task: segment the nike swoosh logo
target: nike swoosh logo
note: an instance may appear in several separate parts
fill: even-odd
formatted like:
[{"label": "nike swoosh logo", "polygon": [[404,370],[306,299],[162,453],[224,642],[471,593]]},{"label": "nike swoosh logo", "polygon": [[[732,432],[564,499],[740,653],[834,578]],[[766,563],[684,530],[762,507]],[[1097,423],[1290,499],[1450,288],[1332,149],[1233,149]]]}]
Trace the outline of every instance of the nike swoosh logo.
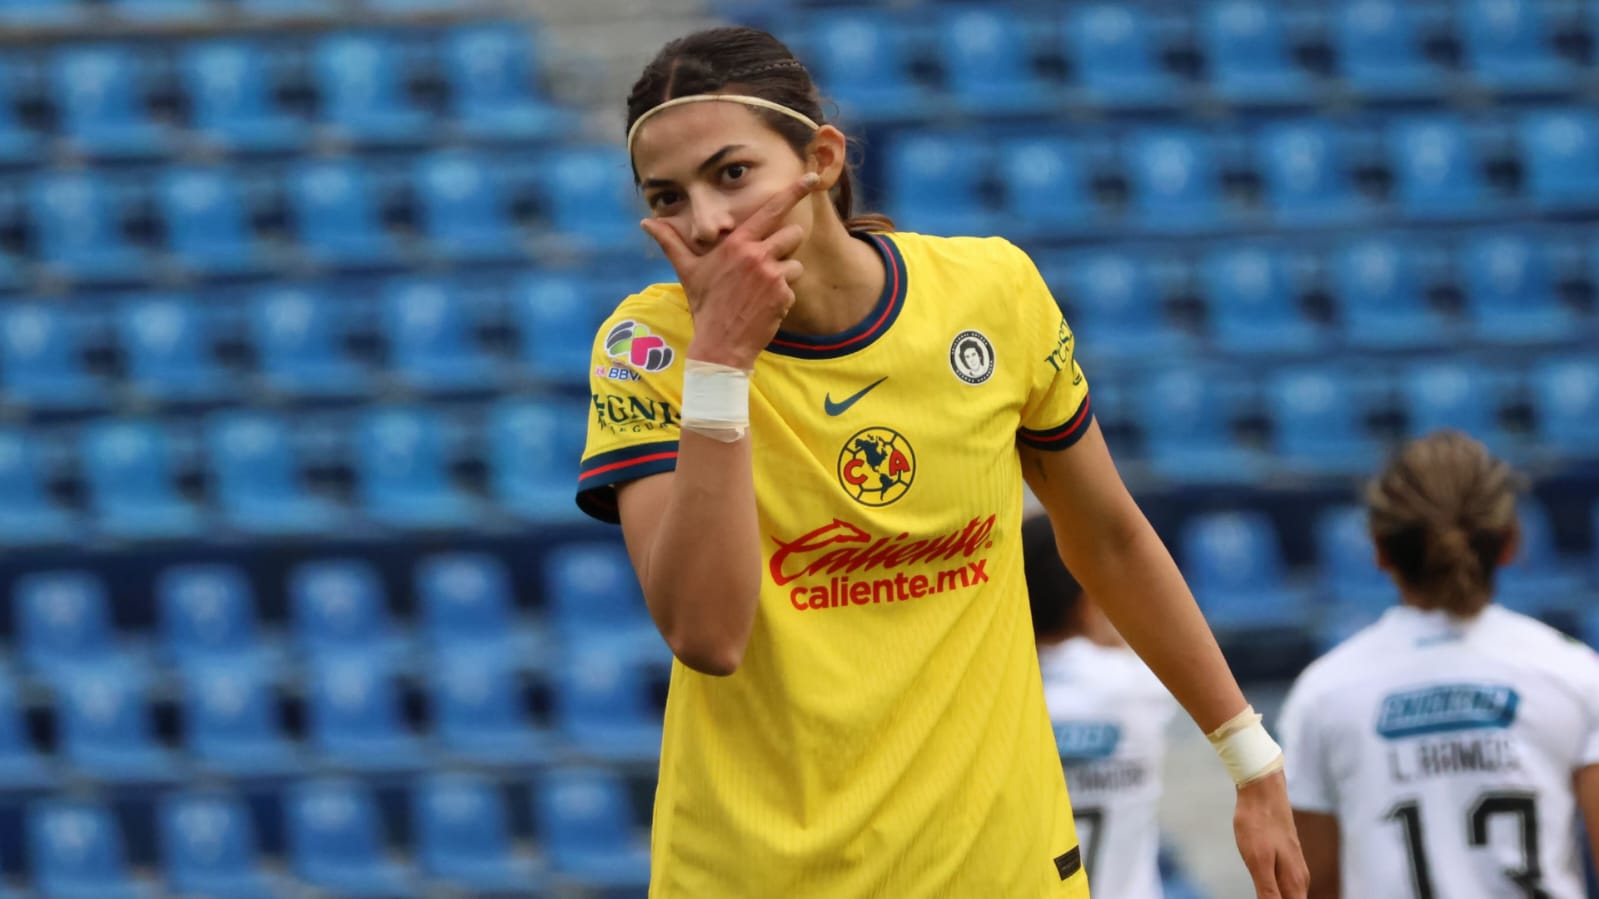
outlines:
[{"label": "nike swoosh logo", "polygon": [[830,393],[824,396],[824,410],[828,416],[837,416],[845,412],[869,392],[886,380],[887,375],[877,381],[868,385],[852,395],[836,403],[831,400]]}]

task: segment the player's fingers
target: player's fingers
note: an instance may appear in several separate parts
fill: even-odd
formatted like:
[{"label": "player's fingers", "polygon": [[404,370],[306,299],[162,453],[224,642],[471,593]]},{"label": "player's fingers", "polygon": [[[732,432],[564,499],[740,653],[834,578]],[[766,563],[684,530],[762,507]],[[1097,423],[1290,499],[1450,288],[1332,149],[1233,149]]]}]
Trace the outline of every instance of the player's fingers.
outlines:
[{"label": "player's fingers", "polygon": [[788,284],[792,285],[802,276],[804,271],[803,264],[796,260],[783,260],[780,265],[783,278]]},{"label": "player's fingers", "polygon": [[804,228],[797,224],[790,224],[779,229],[763,242],[777,259],[785,259],[798,249],[803,242],[805,235]]},{"label": "player's fingers", "polygon": [[641,228],[658,244],[682,280],[697,257],[674,228],[664,222],[653,219],[644,219],[640,223]]},{"label": "player's fingers", "polygon": [[1269,849],[1255,849],[1243,852],[1244,862],[1254,884],[1257,899],[1284,899],[1277,886],[1277,873],[1276,854]]},{"label": "player's fingers", "polygon": [[790,211],[806,196],[812,192],[819,180],[818,174],[808,172],[795,182],[777,192],[741,225],[739,230],[754,240],[762,240],[773,234]]},{"label": "player's fingers", "polygon": [[1304,899],[1308,896],[1309,882],[1308,869],[1299,853],[1287,853],[1279,856],[1278,871],[1278,882],[1283,899]]}]

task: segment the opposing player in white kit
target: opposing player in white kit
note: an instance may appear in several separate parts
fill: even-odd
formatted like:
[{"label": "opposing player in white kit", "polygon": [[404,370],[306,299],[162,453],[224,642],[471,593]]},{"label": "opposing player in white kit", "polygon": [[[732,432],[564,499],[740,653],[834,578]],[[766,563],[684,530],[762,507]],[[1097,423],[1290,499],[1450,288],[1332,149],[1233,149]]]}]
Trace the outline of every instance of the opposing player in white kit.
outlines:
[{"label": "opposing player in white kit", "polygon": [[1023,523],[1025,570],[1047,703],[1061,754],[1093,899],[1157,899],[1163,894],[1157,863],[1159,836],[1157,817],[1166,729],[1177,707],[1174,699],[1133,652],[1062,565],[1048,517],[1038,515]]},{"label": "opposing player in white kit", "polygon": [[1359,899],[1580,899],[1584,896],[1577,819],[1580,812],[1591,836],[1599,833],[1599,654],[1537,621],[1491,604],[1495,570],[1514,556],[1517,538],[1514,473],[1475,439],[1445,430],[1408,444],[1366,491],[1370,526],[1379,564],[1395,578],[1403,603],[1307,668],[1290,692],[1281,719],[1290,795],[1312,878],[1311,897]]}]

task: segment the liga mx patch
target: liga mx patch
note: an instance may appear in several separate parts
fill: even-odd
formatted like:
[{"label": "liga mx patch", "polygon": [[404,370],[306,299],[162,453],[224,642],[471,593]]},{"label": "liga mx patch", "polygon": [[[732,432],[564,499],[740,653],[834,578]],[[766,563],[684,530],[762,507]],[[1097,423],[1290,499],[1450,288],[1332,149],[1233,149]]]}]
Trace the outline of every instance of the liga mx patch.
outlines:
[{"label": "liga mx patch", "polygon": [[1082,868],[1080,845],[1053,859],[1061,880],[1067,880]]}]

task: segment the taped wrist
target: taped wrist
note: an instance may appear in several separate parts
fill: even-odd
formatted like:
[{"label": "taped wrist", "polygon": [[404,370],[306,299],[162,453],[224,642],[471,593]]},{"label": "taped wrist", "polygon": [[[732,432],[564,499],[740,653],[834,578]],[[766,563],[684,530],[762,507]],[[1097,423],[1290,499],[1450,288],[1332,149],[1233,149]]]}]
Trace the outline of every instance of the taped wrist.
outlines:
[{"label": "taped wrist", "polygon": [[681,428],[724,442],[734,442],[747,434],[749,423],[749,401],[748,396],[750,372],[720,364],[690,359],[685,361]]},{"label": "taped wrist", "polygon": [[1242,712],[1206,736],[1237,786],[1241,786],[1281,770],[1284,763],[1282,750],[1261,723],[1262,717],[1249,705]]}]

